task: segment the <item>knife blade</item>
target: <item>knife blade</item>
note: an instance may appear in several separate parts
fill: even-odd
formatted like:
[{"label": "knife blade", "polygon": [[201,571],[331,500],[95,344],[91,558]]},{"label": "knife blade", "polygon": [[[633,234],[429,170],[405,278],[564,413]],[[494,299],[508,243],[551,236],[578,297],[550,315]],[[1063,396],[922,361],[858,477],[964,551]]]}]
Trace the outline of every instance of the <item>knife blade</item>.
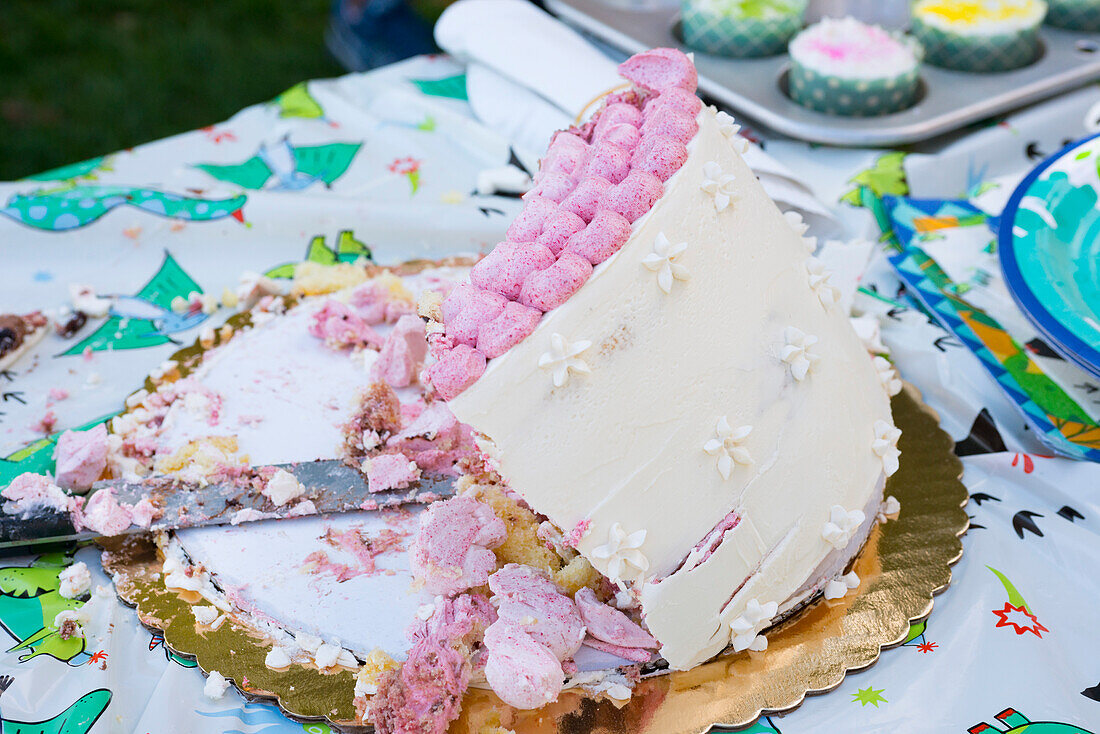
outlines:
[{"label": "knife blade", "polygon": [[[132,505],[147,497],[161,510],[161,517],[153,522],[149,530],[165,530],[286,518],[294,505],[288,504],[281,508],[275,507],[269,498],[247,483],[215,482],[204,486],[167,477],[155,477],[134,482],[107,480],[97,482],[88,494],[111,488],[117,502]],[[424,475],[410,487],[372,492],[363,473],[337,459],[251,467],[252,472],[282,469],[292,474],[305,488],[301,498],[312,501],[319,515],[378,509],[454,495],[454,477]],[[47,509],[28,516],[0,514],[0,550],[27,546],[93,539],[101,534],[86,529],[78,530],[70,514]],[[132,525],[120,534],[146,531],[144,527]],[[252,509],[257,513],[239,512]]]}]

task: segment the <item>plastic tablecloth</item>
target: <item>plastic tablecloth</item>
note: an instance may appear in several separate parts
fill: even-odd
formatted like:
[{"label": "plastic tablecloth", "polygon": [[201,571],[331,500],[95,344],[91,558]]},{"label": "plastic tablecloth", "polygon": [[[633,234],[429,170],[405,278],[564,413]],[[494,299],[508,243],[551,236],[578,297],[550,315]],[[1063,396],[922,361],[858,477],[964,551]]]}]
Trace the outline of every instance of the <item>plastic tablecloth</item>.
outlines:
[{"label": "plastic tablecloth", "polygon": [[[476,121],[467,102],[463,67],[444,57],[419,57],[375,72],[298,85],[269,103],[250,107],[223,123],[0,186],[0,311],[54,310],[69,304],[71,284],[88,285],[111,301],[110,312],[67,340],[52,334],[0,377],[0,486],[22,471],[50,471],[51,442],[60,430],[89,426],[114,414],[147,374],[206,326],[220,324],[230,311],[184,317],[171,309],[172,300],[196,292],[219,295],[245,271],[272,272],[303,259],[331,263],[371,254],[378,263],[486,249],[498,240],[519,203],[514,197],[477,194],[477,173],[521,160],[507,139]],[[794,712],[762,718],[751,732],[928,732],[1007,731],[1100,732],[1100,465],[1053,456],[972,351],[910,299],[880,243],[867,264],[854,299],[857,309],[881,316],[883,340],[904,377],[920,389],[963,455],[972,521],[951,585],[904,644],[827,694],[811,697]],[[69,552],[0,559],[0,637],[8,641],[0,665],[0,715],[4,732],[257,732],[326,731],[325,725],[292,723],[269,705],[245,702],[232,689],[219,701],[203,697],[203,677],[191,662],[173,655],[114,598],[93,546]],[[1100,89],[1093,86],[909,153],[815,148],[749,131],[770,153],[806,180],[853,233],[878,236],[875,202],[889,196],[970,200],[1013,187],[1035,159],[1096,128]],[[62,603],[57,573],[76,559],[89,563],[102,596],[87,640],[60,640],[51,623]]]}]

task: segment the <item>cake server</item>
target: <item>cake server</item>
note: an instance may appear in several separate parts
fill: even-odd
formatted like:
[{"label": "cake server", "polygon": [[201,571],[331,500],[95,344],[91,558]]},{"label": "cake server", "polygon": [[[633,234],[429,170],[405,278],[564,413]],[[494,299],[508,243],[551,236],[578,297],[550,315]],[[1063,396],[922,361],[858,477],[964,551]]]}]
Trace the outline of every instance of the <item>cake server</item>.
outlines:
[{"label": "cake server", "polygon": [[[231,482],[210,484],[202,486],[165,477],[157,477],[134,482],[111,480],[97,482],[87,496],[89,503],[95,493],[111,488],[116,502],[132,505],[147,497],[163,514],[152,523],[151,530],[166,530],[294,517],[293,510],[297,501],[276,508],[270,499],[251,487],[243,487]],[[407,488],[372,492],[364,473],[336,459],[252,467],[252,471],[263,471],[268,468],[287,470],[305,487],[301,500],[309,499],[320,515],[378,509],[454,495],[454,477],[426,476]],[[47,543],[89,540],[102,535],[86,529],[78,531],[70,514],[49,509],[26,516],[0,513],[0,551]],[[142,532],[146,528],[131,525],[119,534]],[[261,514],[241,512],[250,509]]]}]

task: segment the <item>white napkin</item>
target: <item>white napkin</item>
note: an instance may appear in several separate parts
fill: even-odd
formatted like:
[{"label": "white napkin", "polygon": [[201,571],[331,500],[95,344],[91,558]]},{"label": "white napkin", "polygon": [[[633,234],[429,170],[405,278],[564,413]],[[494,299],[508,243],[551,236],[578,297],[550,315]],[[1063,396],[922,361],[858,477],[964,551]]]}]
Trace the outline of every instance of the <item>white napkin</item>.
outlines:
[{"label": "white napkin", "polygon": [[[467,64],[467,94],[471,107],[479,120],[511,141],[526,165],[542,154],[552,133],[573,124],[580,115],[590,113],[596,99],[624,82],[617,74],[617,65],[575,31],[525,0],[460,0],[447,8],[435,26],[435,40],[446,52]],[[841,223],[798,176],[755,145],[750,145],[743,156],[769,195],[784,209],[800,210],[816,235],[829,236],[840,234]]]}]

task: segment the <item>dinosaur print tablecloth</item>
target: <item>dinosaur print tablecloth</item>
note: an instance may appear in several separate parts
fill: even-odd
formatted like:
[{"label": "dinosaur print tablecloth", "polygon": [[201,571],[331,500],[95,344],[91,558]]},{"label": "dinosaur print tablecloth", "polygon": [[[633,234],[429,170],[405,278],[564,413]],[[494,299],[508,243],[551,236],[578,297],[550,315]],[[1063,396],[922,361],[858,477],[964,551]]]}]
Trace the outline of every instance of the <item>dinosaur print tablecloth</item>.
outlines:
[{"label": "dinosaur print tablecloth", "polygon": [[[61,429],[88,427],[118,412],[123,397],[183,342],[228,313],[179,315],[171,303],[194,292],[218,296],[248,270],[286,278],[303,259],[328,264],[371,256],[378,262],[483,249],[497,241],[518,204],[513,197],[477,194],[477,173],[509,163],[530,167],[534,160],[472,117],[462,67],[443,57],[420,57],[373,73],[305,84],[210,127],[0,186],[0,310],[56,309],[68,303],[70,284],[85,284],[110,299],[110,310],[67,340],[52,334],[0,378],[0,486],[22,471],[50,471],[53,439]],[[858,309],[882,315],[883,337],[904,377],[919,387],[964,456],[973,525],[951,587],[900,648],[886,652],[877,664],[787,715],[764,717],[750,732],[1100,732],[1100,576],[1100,465],[1053,457],[1034,426],[959,332],[939,326],[937,305],[909,299],[918,284],[890,266],[915,243],[930,258],[962,254],[931,238],[899,238],[907,206],[929,213],[923,222],[968,226],[963,210],[995,217],[997,192],[1010,188],[1034,159],[1094,127],[1100,89],[1089,88],[971,132],[939,148],[901,153],[820,149],[753,133],[775,157],[808,180],[854,234],[890,233],[866,266],[855,301]],[[0,636],[8,640],[0,659],[1,731],[83,734],[87,732],[321,732],[326,726],[294,724],[267,705],[245,702],[232,691],[216,702],[202,696],[203,678],[190,662],[173,655],[103,588],[89,640],[60,640],[51,623],[58,610],[78,604],[60,596],[58,572],[78,559],[92,566],[95,585],[110,586],[93,547],[0,560]]]}]

